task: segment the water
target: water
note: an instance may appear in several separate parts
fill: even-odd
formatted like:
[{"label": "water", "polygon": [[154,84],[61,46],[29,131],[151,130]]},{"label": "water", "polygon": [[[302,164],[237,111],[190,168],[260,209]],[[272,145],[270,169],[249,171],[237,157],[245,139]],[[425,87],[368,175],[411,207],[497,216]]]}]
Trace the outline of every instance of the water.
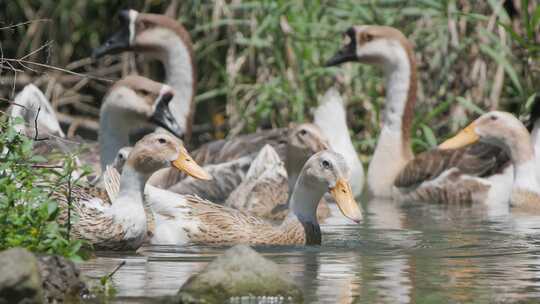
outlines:
[{"label": "water", "polygon": [[[363,204],[364,222],[357,226],[345,219],[337,209],[333,209],[333,216],[323,226],[323,245],[319,247],[290,246],[286,247],[255,247],[257,251],[280,265],[284,271],[289,273],[304,291],[306,303],[475,303],[540,302],[540,216],[510,213],[506,206],[477,207],[418,204],[399,205],[393,202],[377,200]],[[190,246],[186,247],[162,246],[145,246],[137,253],[99,253],[98,257],[83,264],[82,269],[86,275],[97,278],[109,272],[124,259],[128,263],[113,276],[113,282],[118,292],[118,302],[145,301],[157,296],[172,295],[193,274],[199,271],[216,256],[222,253],[227,247]]]}]

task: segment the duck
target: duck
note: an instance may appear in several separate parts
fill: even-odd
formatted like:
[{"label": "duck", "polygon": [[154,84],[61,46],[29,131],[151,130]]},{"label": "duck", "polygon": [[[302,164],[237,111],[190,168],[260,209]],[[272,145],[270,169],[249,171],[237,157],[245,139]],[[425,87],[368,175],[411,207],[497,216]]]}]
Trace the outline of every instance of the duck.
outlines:
[{"label": "duck", "polygon": [[[530,133],[520,120],[510,113],[499,111],[492,111],[482,115],[461,131],[451,138],[442,143],[439,147],[441,149],[455,149],[470,145],[476,142],[486,142],[500,147],[509,153],[513,171],[513,181],[511,184],[510,204],[514,210],[534,212],[536,213],[540,212],[540,184],[537,179],[537,167],[534,146],[532,142]],[[498,189],[492,189],[493,192]],[[489,185],[489,181],[485,181]]]},{"label": "duck", "polygon": [[[160,171],[152,176],[148,183],[153,186],[184,195],[193,194],[214,202],[235,208],[262,218],[279,221],[284,219],[287,214],[288,208],[287,202],[305,161],[315,153],[329,148],[328,141],[317,126],[309,123],[297,124],[291,123],[288,128],[287,143],[281,157],[271,144],[266,144],[256,156],[250,155],[217,164],[204,165],[204,169],[213,177],[212,181],[206,181],[202,182],[189,176],[168,188],[163,187],[163,175],[169,178],[181,178],[180,174],[176,174],[169,169]],[[327,200],[323,199],[318,207],[317,212],[320,222],[330,216],[330,211]],[[119,154],[117,158],[126,158]],[[164,173],[160,178],[159,173]],[[281,159],[285,156],[285,162]]]},{"label": "duck", "polygon": [[193,48],[191,38],[187,30],[177,21],[164,15],[144,13],[132,9],[119,12],[119,18],[122,24],[119,30],[93,51],[92,58],[99,58],[107,54],[113,54],[125,51],[136,51],[155,58],[163,64],[166,76],[165,83],[174,89],[174,97],[169,106],[170,111],[180,127],[180,134],[186,141],[191,135],[191,128],[194,111],[194,98],[196,86],[196,70],[193,53]]},{"label": "duck", "polygon": [[[288,178],[289,173],[276,151],[269,145],[265,145],[252,162],[246,175],[242,182],[228,197],[224,205],[240,210],[256,217],[268,220],[282,222],[286,217],[289,210],[288,202],[295,184],[298,178],[299,172]],[[316,212],[318,221],[322,222],[330,216],[330,209],[324,196],[319,203]],[[301,163],[304,164],[313,153],[310,153]],[[305,153],[305,150],[299,150],[299,153]],[[290,186],[292,180],[294,183]]]},{"label": "duck", "polygon": [[324,193],[329,192],[335,200],[341,212],[348,218],[358,223],[362,220],[362,213],[352,194],[348,178],[350,173],[345,160],[341,155],[330,150],[324,150],[313,155],[307,160],[299,176],[290,200],[290,211],[286,219],[279,225],[275,226],[264,220],[235,209],[213,203],[197,196],[189,195],[181,195],[162,189],[147,185],[147,199],[154,213],[155,223],[155,234],[151,241],[152,244],[172,244],[176,245],[195,244],[234,244],[239,243],[255,245],[321,245],[321,232],[316,213],[317,206]]},{"label": "duck", "polygon": [[474,193],[483,186],[473,182],[469,177],[490,175],[502,184],[512,176],[508,172],[508,157],[503,150],[490,144],[480,143],[471,146],[450,150],[432,149],[415,157],[411,145],[411,130],[417,91],[416,63],[411,42],[397,29],[388,26],[368,25],[360,25],[349,28],[344,34],[344,45],[325,65],[333,66],[348,62],[357,62],[382,67],[385,74],[387,91],[382,126],[375,151],[368,167],[367,180],[368,192],[374,197],[406,201],[411,200],[430,201],[440,203],[475,202]]},{"label": "duck", "polygon": [[363,166],[353,145],[349,132],[344,102],[342,97],[336,89],[332,87],[326,91],[319,105],[315,110],[313,123],[317,125],[329,142],[329,146],[335,151],[343,155],[345,158],[351,171],[351,185],[353,193],[355,197],[361,195],[364,184],[364,171]]},{"label": "duck", "polygon": [[285,163],[289,179],[289,189],[293,188],[297,176],[307,158],[316,152],[328,148],[328,140],[316,125],[308,123],[297,124],[291,122],[287,128],[264,130],[254,133],[237,136],[232,138],[214,141],[204,144],[192,152],[195,161],[203,166],[214,165],[207,170],[222,173],[223,179],[216,174],[212,174],[215,179],[210,183],[204,183],[203,188],[197,189],[185,185],[193,181],[183,181],[184,176],[170,169],[160,170],[150,179],[148,184],[182,194],[187,194],[186,191],[199,191],[189,193],[201,195],[205,192],[217,193],[212,200],[224,202],[229,195],[243,180],[251,162],[265,145],[271,145],[277,152],[281,160]]},{"label": "duck", "polygon": [[[52,193],[52,197],[57,200],[62,211],[59,218],[63,222],[72,221],[71,236],[84,241],[96,249],[105,250],[135,250],[141,246],[146,235],[147,229],[147,221],[143,203],[144,199],[143,193],[146,182],[152,173],[161,168],[171,166],[183,171],[192,176],[202,179],[209,179],[210,177],[204,170],[194,162],[180,141],[173,136],[165,133],[154,133],[147,135],[137,142],[126,161],[121,174],[118,192],[111,198],[102,191],[93,187],[73,186],[70,191],[65,184],[58,190]],[[71,208],[74,217],[69,218],[68,211],[68,195],[72,197]]]}]

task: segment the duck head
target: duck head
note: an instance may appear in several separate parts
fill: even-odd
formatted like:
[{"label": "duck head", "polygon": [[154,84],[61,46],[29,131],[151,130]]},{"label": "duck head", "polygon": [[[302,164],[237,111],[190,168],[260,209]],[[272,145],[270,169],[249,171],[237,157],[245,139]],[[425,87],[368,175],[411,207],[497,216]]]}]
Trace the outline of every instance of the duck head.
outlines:
[{"label": "duck head", "polygon": [[160,169],[170,167],[174,167],[197,179],[208,180],[213,179],[210,175],[192,159],[183,145],[182,141],[171,135],[161,132],[157,132],[147,135],[137,142],[127,158],[126,165],[132,168],[146,176],[150,176],[154,172]]},{"label": "duck head", "polygon": [[354,198],[352,192],[348,179],[350,175],[349,169],[343,156],[336,152],[329,150],[324,150],[313,155],[306,161],[291,197],[291,208],[302,223],[309,222],[316,223],[316,209],[321,197],[325,192],[329,192],[335,200],[341,212],[348,218],[358,223],[362,220],[362,214],[359,207]]}]

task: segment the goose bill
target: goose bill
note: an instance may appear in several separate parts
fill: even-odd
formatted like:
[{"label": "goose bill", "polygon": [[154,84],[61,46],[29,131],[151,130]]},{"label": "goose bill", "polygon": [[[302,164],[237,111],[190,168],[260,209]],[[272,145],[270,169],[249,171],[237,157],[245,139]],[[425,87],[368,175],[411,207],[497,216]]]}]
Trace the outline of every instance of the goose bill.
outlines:
[{"label": "goose bill", "polygon": [[334,187],[330,189],[330,193],[336,201],[339,208],[342,213],[348,218],[358,223],[362,220],[362,214],[359,207],[352,194],[351,188],[348,182],[344,178],[339,178]]},{"label": "goose bill", "polygon": [[189,175],[197,179],[206,180],[210,180],[212,179],[211,175],[207,173],[204,169],[197,164],[187,152],[181,151],[177,159],[172,162],[173,167],[185,172]]},{"label": "goose bill", "polygon": [[475,131],[475,124],[471,122],[471,124],[462,130],[457,134],[453,137],[447,140],[440,145],[439,144],[439,149],[455,149],[463,147],[476,142],[479,140],[479,136]]}]

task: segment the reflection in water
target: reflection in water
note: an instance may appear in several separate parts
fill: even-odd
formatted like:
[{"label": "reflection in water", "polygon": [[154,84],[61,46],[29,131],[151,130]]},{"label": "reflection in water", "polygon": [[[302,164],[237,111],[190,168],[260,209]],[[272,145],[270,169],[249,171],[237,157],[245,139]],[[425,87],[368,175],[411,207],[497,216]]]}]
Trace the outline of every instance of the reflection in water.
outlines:
[{"label": "reflection in water", "polygon": [[[257,251],[279,264],[285,272],[289,273],[305,293],[306,303],[462,303],[466,302],[485,303],[527,301],[536,302],[540,300],[540,216],[510,213],[507,206],[450,206],[419,204],[398,204],[392,201],[372,200],[363,205],[365,213],[364,221],[359,225],[354,225],[333,208],[333,216],[323,227],[323,246],[255,247]],[[175,294],[189,276],[199,271],[216,256],[222,253],[228,247],[212,247],[194,246],[186,247],[153,246],[143,248],[137,253],[100,253],[97,258],[82,264],[83,273],[91,277],[97,278],[109,272],[122,260],[128,261],[113,277],[121,301]]]}]

